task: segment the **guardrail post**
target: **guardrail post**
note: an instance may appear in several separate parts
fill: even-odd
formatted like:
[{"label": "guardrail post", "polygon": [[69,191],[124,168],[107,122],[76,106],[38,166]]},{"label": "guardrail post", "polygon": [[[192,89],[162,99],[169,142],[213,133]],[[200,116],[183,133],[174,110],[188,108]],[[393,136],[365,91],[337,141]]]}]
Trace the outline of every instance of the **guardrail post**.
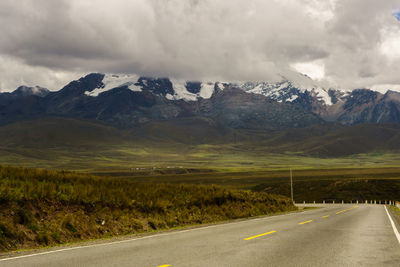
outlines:
[{"label": "guardrail post", "polygon": [[356,204],[359,204],[359,201],[357,199]]},{"label": "guardrail post", "polygon": [[376,204],[376,200],[375,199],[374,204]]},{"label": "guardrail post", "polygon": [[333,204],[335,204],[335,200],[333,200]]},{"label": "guardrail post", "polygon": [[303,204],[305,204],[305,201],[303,201]]},{"label": "guardrail post", "polygon": [[316,204],[316,201],[313,201],[313,204]]},{"label": "guardrail post", "polygon": [[325,204],[325,200],[323,200],[323,204]]},{"label": "guardrail post", "polygon": [[368,204],[368,202],[369,201],[365,200],[365,204]]}]

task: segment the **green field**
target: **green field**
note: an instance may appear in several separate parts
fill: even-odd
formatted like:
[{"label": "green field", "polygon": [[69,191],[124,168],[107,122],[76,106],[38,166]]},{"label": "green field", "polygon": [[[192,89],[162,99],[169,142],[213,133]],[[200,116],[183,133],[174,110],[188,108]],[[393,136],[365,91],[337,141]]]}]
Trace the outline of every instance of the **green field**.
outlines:
[{"label": "green field", "polygon": [[113,169],[125,171],[134,168],[162,168],[175,167],[207,169],[222,171],[252,171],[286,169],[290,167],[297,169],[366,168],[397,167],[400,162],[400,135],[397,125],[359,125],[352,127],[346,127],[333,125],[319,126],[282,131],[258,131],[231,128],[213,124],[203,118],[191,119],[181,119],[175,122],[160,122],[148,124],[134,129],[119,129],[96,122],[63,118],[49,118],[45,119],[19,122],[0,127],[0,164],[7,165],[87,171],[109,170]]},{"label": "green field", "polygon": [[398,167],[400,162],[400,153],[380,153],[358,154],[344,157],[320,158],[304,155],[300,153],[272,153],[254,149],[247,150],[242,147],[231,145],[195,145],[187,147],[182,145],[164,146],[160,145],[156,148],[150,148],[140,144],[128,144],[106,145],[99,144],[97,145],[84,145],[77,147],[62,146],[50,147],[0,147],[0,163],[6,165],[88,171],[109,170],[109,169],[128,170],[132,168],[153,168],[164,169],[174,167],[209,169],[224,171],[249,171],[287,169],[291,167],[295,169],[359,168]]},{"label": "green field", "polygon": [[[326,169],[293,169],[294,198],[296,202],[327,201],[336,201],[393,200],[400,199],[400,167],[384,168],[348,168]],[[97,175],[105,175],[115,177],[124,177],[136,181],[156,183],[175,183],[221,185],[227,188],[238,189],[247,189],[283,195],[290,197],[290,174],[289,169],[266,170],[252,171],[254,170],[242,171],[219,171],[207,169],[159,169],[152,171],[130,171],[126,172],[114,170],[110,171],[96,172]]]},{"label": "green field", "polygon": [[[349,127],[326,125],[280,132],[256,131],[229,128],[211,124],[205,119],[182,119],[174,123],[160,122],[149,124],[137,129],[117,129],[97,122],[60,118],[50,118],[16,123],[0,127],[0,164],[38,168],[71,170],[105,176],[130,178],[135,181],[163,183],[214,184],[235,189],[250,189],[256,191],[262,191],[289,196],[288,185],[290,168],[294,169],[295,201],[347,200],[380,199],[400,199],[398,182],[400,178],[400,153],[388,148],[398,148],[399,133],[397,125],[360,125]],[[353,151],[370,151],[368,152],[351,154]]]}]

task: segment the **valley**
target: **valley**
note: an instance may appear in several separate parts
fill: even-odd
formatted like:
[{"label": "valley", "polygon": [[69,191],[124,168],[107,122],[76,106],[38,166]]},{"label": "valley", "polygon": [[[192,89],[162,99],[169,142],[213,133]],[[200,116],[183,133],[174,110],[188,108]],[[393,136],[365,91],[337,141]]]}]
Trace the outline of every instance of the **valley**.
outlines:
[{"label": "valley", "polygon": [[[370,200],[387,201],[400,199],[400,124],[396,123],[396,102],[384,120],[364,119],[353,113],[347,113],[354,121],[335,119],[327,119],[325,111],[334,106],[326,96],[339,97],[339,92],[328,94],[320,88],[309,91],[296,89],[291,82],[279,85],[246,83],[241,89],[226,83],[189,83],[135,76],[136,82],[129,76],[103,79],[105,75],[90,74],[54,93],[39,87],[20,87],[14,93],[0,94],[0,204],[2,208],[0,230],[0,249],[5,251],[46,246],[130,234],[136,234],[256,216],[261,216],[297,210],[290,200],[289,168],[293,170],[294,202],[352,202]],[[364,114],[374,110],[377,104],[369,91],[353,91],[353,97],[340,96],[344,110],[357,110]],[[282,94],[279,99],[270,94],[279,89]]]}]

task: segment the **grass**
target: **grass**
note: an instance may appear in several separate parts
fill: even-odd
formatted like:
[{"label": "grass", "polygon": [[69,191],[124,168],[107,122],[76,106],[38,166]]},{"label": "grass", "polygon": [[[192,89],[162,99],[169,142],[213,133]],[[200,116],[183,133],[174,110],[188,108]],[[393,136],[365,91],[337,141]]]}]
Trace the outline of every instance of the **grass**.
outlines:
[{"label": "grass", "polygon": [[[296,202],[311,201],[334,201],[391,200],[400,199],[400,168],[354,168],[322,169],[294,169],[294,198]],[[116,177],[124,177],[135,181],[157,183],[164,182],[173,183],[200,184],[217,185],[233,189],[244,189],[261,192],[265,192],[283,195],[290,197],[289,170],[237,171],[238,172],[226,171],[218,171],[207,169],[197,169],[193,170],[187,169],[161,169],[153,171],[150,175],[150,170],[144,171],[111,171],[97,172],[98,175],[106,175]]]},{"label": "grass", "polygon": [[396,152],[400,148],[399,127],[395,125],[361,125],[352,127],[334,126],[315,126],[308,128],[287,130],[279,132],[267,131],[257,131],[246,129],[233,129],[216,125],[205,119],[181,119],[171,122],[155,122],[134,129],[124,130],[114,128],[97,122],[63,118],[45,118],[38,120],[25,121],[6,125],[0,127],[0,163],[6,165],[86,171],[92,172],[97,170],[112,169],[126,170],[132,168],[141,168],[179,166],[186,168],[213,169],[223,171],[251,171],[285,169],[290,166],[297,169],[349,168],[353,167],[362,168],[396,167],[400,161],[400,153]]},{"label": "grass", "polygon": [[391,208],[397,216],[397,219],[400,223],[400,209],[399,208],[395,206],[391,206]]},{"label": "grass", "polygon": [[215,145],[211,147],[197,146],[185,147],[175,146],[168,148],[152,148],[129,145],[104,146],[100,144],[92,148],[82,147],[78,149],[65,146],[61,146],[53,148],[42,148],[20,147],[10,148],[0,147],[0,162],[7,165],[46,168],[63,169],[86,171],[93,171],[105,169],[115,169],[126,170],[132,168],[150,168],[154,166],[158,168],[165,168],[169,166],[189,168],[210,168],[223,171],[245,171],[286,169],[290,166],[296,169],[350,168],[352,167],[363,168],[397,167],[400,160],[400,154],[382,153],[362,154],[338,158],[321,158],[306,156],[296,153],[277,154],[243,150],[227,145]]},{"label": "grass", "polygon": [[[363,125],[351,127],[316,127],[279,132],[254,132],[247,130],[220,129],[210,125],[208,121],[180,122],[181,124],[158,123],[131,130],[121,130],[97,123],[61,118],[50,118],[45,120],[21,122],[0,127],[0,163],[6,165],[48,169],[43,170],[7,167],[0,167],[0,248],[5,250],[63,243],[86,239],[172,228],[182,226],[264,214],[294,208],[287,203],[289,195],[289,168],[294,169],[294,197],[297,202],[331,200],[400,200],[400,153],[395,152],[398,147],[398,125]],[[57,171],[63,169],[80,172]],[[287,197],[276,197],[276,193]]]},{"label": "grass", "polygon": [[212,185],[189,185],[157,183],[142,183],[122,178],[99,177],[91,175],[70,172],[8,167],[0,167],[0,250],[4,251],[53,245],[69,242],[118,235],[122,235],[164,229],[169,229],[186,225],[201,224],[240,218],[272,214],[296,209],[288,198],[280,196],[246,190],[234,190]]}]

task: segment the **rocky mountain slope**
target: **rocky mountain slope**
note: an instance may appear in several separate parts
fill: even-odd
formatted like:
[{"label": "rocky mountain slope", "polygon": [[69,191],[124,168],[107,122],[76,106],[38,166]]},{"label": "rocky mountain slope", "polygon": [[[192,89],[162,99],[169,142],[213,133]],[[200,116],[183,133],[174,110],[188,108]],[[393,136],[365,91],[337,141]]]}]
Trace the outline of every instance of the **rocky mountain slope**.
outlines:
[{"label": "rocky mountain slope", "polygon": [[39,87],[20,87],[13,92],[0,94],[0,123],[5,124],[15,121],[46,116],[61,116],[84,119],[96,120],[122,128],[129,128],[155,121],[162,121],[188,117],[203,117],[234,128],[277,130],[322,124],[326,121],[349,125],[364,123],[400,123],[400,92],[388,91],[384,94],[366,89],[346,91],[322,87],[307,77],[302,75],[290,81],[282,76],[282,81],[276,83],[258,82],[235,83],[231,82],[188,82],[174,79],[143,77],[136,75],[108,75],[93,73],[71,82],[59,91],[51,92]]},{"label": "rocky mountain slope", "polygon": [[108,76],[101,74],[90,74],[85,77],[70,83],[59,91],[51,92],[43,97],[33,95],[20,97],[12,100],[3,102],[0,108],[0,120],[3,124],[25,118],[36,118],[42,116],[61,116],[102,121],[108,124],[122,128],[134,127],[153,121],[160,121],[188,117],[204,117],[233,128],[278,129],[307,126],[313,124],[323,123],[323,120],[311,112],[298,106],[287,103],[279,103],[262,95],[249,94],[232,85],[217,83],[173,83],[167,78],[151,78],[132,76]]}]

